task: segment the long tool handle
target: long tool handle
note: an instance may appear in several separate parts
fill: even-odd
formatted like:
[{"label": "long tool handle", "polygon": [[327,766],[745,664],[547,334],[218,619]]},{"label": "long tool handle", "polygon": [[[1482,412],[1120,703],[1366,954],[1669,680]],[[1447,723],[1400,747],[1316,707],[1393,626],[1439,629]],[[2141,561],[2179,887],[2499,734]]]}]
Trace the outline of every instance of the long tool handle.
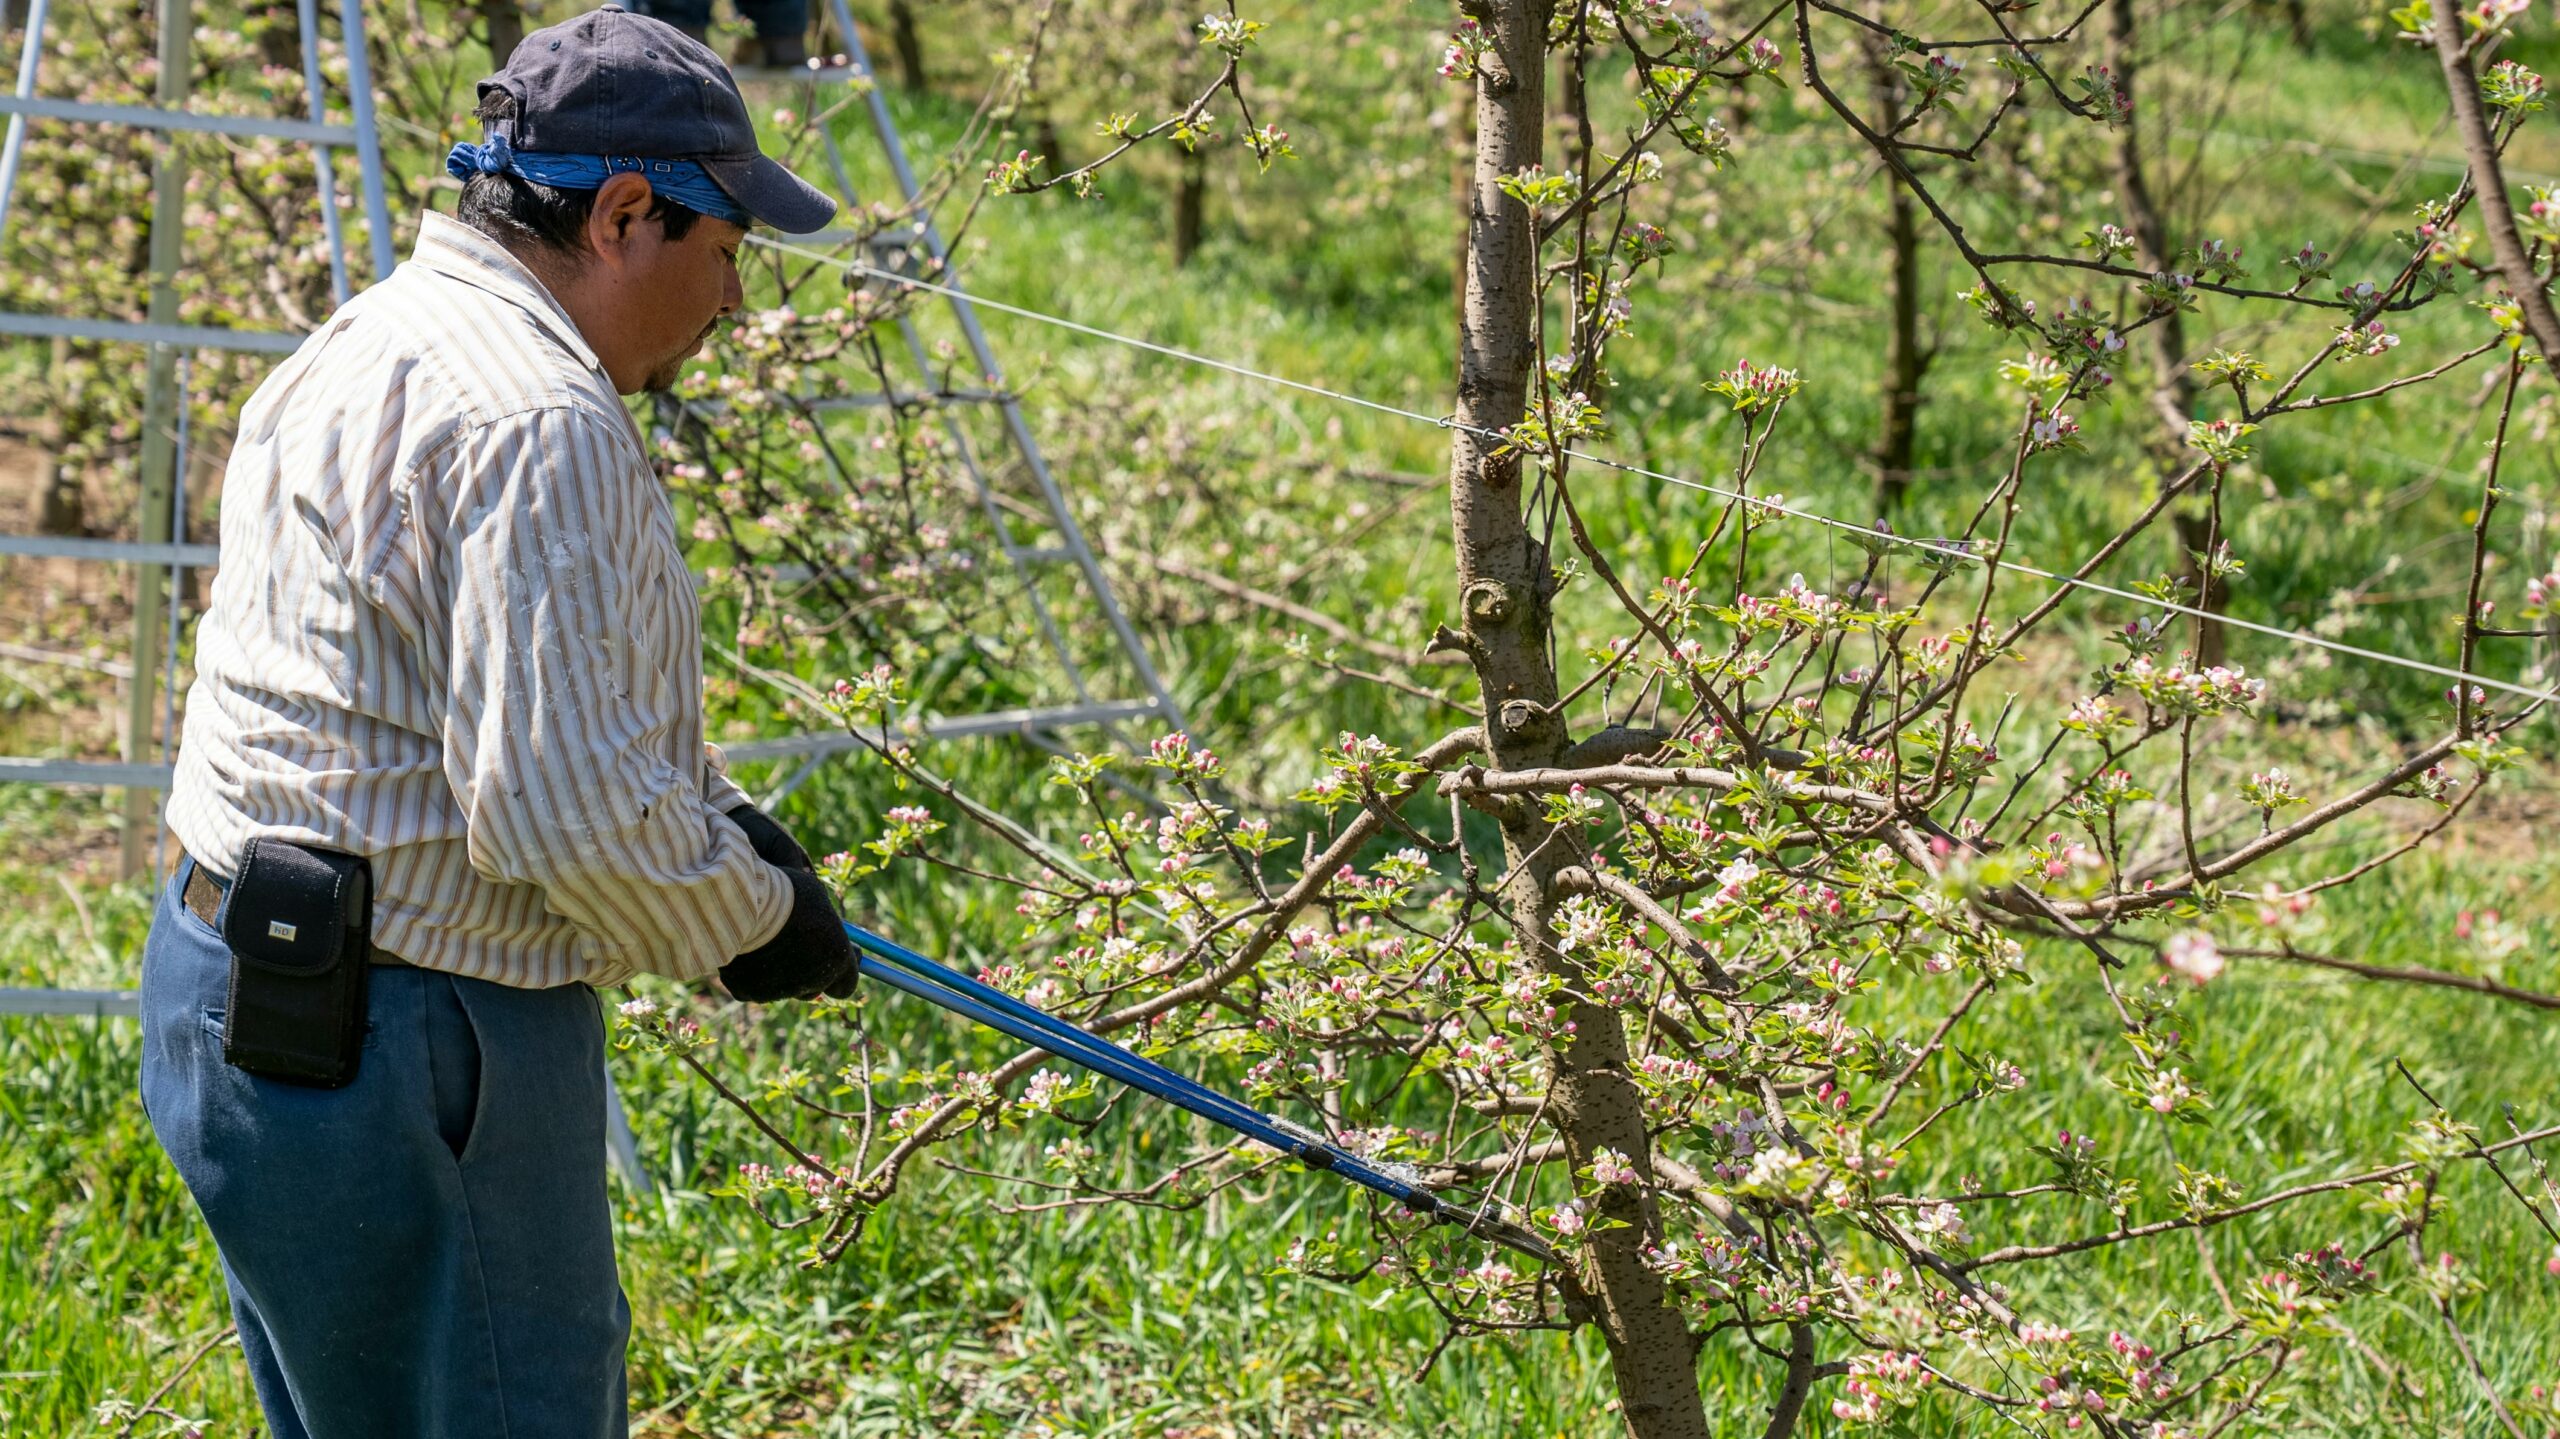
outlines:
[{"label": "long tool handle", "polygon": [[1254,1108],[872,932],[847,923],[846,934],[868,957],[865,972],[886,984],[1290,1155],[1310,1168],[1326,1170],[1393,1199],[1415,1213],[1459,1226],[1548,1263],[1558,1256],[1534,1236],[1487,1213],[1445,1202],[1428,1188],[1380,1168],[1303,1127]]}]

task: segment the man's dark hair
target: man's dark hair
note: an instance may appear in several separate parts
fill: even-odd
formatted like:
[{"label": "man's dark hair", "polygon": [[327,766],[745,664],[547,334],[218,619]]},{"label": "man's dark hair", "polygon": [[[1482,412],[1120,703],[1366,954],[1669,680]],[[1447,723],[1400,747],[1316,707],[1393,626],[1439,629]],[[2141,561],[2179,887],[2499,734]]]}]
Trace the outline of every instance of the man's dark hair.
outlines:
[{"label": "man's dark hair", "polygon": [[[482,173],[466,181],[455,215],[462,223],[507,245],[530,245],[568,256],[586,251],[584,231],[597,191],[555,188],[508,173]],[[644,218],[660,222],[668,242],[681,242],[700,218],[700,213],[660,195],[655,196]],[[515,118],[515,99],[502,91],[493,91],[479,106],[478,118],[486,124]]]}]

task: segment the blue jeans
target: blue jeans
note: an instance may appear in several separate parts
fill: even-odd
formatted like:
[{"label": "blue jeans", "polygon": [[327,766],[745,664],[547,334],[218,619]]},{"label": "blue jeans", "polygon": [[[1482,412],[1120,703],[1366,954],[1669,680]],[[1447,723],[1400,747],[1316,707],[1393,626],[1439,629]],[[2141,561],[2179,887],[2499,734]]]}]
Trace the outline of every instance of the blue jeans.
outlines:
[{"label": "blue jeans", "polygon": [[[739,15],[751,24],[759,37],[797,36],[808,27],[808,0],[735,0]],[[713,0],[637,0],[627,8],[679,26],[703,29],[711,24]]]},{"label": "blue jeans", "polygon": [[154,1131],[199,1205],[218,1245],[246,1362],[275,1439],[618,1439],[628,1431],[623,1364],[630,1315],[615,1270],[605,1176],[603,1033],[597,1000],[585,985],[527,991],[421,969],[377,967],[370,973],[367,1028],[357,1078],[338,1091],[299,1087],[249,1075],[223,1062],[222,1039],[230,959],[217,934],[179,901],[191,859],[163,890],[144,953],[142,1097]]}]

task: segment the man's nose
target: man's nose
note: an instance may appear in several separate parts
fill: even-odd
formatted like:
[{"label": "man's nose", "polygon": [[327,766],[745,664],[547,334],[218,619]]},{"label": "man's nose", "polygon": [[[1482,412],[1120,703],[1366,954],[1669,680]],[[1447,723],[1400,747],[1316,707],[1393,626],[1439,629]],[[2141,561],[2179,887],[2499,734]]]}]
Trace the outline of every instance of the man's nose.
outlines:
[{"label": "man's nose", "polygon": [[742,280],[735,263],[730,263],[726,268],[720,315],[727,316],[734,314],[742,307],[744,298]]}]

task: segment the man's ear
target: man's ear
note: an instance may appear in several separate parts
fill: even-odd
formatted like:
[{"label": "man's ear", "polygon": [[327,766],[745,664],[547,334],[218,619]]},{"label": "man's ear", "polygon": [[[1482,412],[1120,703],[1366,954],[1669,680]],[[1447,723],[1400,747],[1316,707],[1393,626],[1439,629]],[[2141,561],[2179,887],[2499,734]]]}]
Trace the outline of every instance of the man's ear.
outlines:
[{"label": "man's ear", "polygon": [[641,225],[655,199],[652,185],[637,172],[623,171],[610,176],[597,192],[585,227],[590,251],[616,269],[626,260]]}]

